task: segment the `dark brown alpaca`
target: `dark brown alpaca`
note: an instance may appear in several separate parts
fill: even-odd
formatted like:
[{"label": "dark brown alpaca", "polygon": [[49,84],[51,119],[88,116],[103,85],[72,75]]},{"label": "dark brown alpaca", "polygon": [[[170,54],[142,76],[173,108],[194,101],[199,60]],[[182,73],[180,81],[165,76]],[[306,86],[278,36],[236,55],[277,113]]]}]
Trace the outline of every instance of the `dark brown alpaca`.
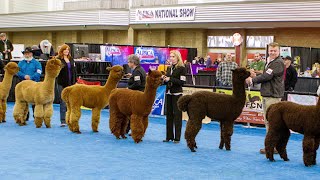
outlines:
[{"label": "dark brown alpaca", "polygon": [[109,125],[111,132],[115,135],[117,139],[120,139],[120,136],[125,139],[126,137],[125,135],[129,120],[128,116],[131,118],[130,123],[131,132],[132,137],[136,143],[139,143],[142,139],[148,126],[148,117],[152,109],[153,104],[155,99],[157,87],[162,83],[161,72],[157,71],[149,71],[147,78],[146,86],[144,92],[127,89],[114,89],[111,93],[109,101],[110,112],[110,116]]},{"label": "dark brown alpaca", "polygon": [[249,77],[250,73],[244,68],[238,68],[233,71],[232,81],[233,83],[233,94],[229,95],[205,91],[200,91],[196,92],[191,95],[186,95],[181,97],[178,101],[178,108],[182,111],[187,111],[189,118],[186,129],[185,136],[186,141],[188,146],[192,152],[196,152],[194,148],[197,148],[195,138],[201,128],[202,124],[202,120],[207,116],[213,119],[219,120],[221,129],[221,139],[219,147],[221,149],[225,146],[226,150],[230,150],[231,137],[233,133],[233,123],[241,113],[246,101],[245,84],[245,79]]},{"label": "dark brown alpaca", "polygon": [[265,141],[266,157],[271,161],[275,161],[273,156],[274,150],[273,152],[274,146],[279,153],[280,157],[285,161],[289,161],[287,154],[286,148],[287,144],[290,134],[290,129],[294,131],[299,133],[304,134],[303,145],[303,158],[305,166],[311,166],[316,164],[316,158],[317,150],[319,146],[320,136],[320,101],[318,100],[317,106],[309,106],[301,105],[291,102],[285,101],[274,104],[269,107],[267,111],[267,118],[269,122],[269,129]]}]

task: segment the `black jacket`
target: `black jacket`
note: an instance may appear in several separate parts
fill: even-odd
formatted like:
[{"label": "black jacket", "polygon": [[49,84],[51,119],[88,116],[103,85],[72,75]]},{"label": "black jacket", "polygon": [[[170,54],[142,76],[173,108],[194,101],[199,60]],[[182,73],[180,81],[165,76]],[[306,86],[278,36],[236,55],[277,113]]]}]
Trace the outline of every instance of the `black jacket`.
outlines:
[{"label": "black jacket", "polygon": [[[11,51],[12,52],[13,50],[13,46],[10,40],[6,40],[7,48],[8,49],[10,49],[11,53],[10,51],[8,54],[8,59],[6,60],[10,60],[12,59]],[[5,45],[3,41],[1,39],[0,41],[0,51],[3,55],[3,59],[5,59],[5,54],[2,52],[5,51]]]},{"label": "black jacket", "polygon": [[282,58],[279,56],[274,60],[267,64],[263,72],[263,74],[259,75],[252,79],[253,83],[261,83],[261,88],[260,90],[261,96],[266,97],[282,98],[284,95],[284,82],[283,78],[284,74],[284,64]]},{"label": "black jacket", "polygon": [[146,82],[146,73],[144,69],[140,66],[137,66],[133,71],[131,76],[128,81],[128,88],[134,90],[144,91]]},{"label": "black jacket", "polygon": [[61,60],[61,61],[64,66],[61,70],[57,78],[57,83],[63,87],[63,88],[67,87],[76,83],[76,76],[77,78],[76,70],[76,66],[74,61],[73,58],[71,58],[69,59],[71,67],[71,81],[69,81],[69,76],[68,67],[66,62],[63,58],[57,57],[57,58]]},{"label": "black jacket", "polygon": [[291,65],[287,68],[286,72],[285,85],[285,91],[293,91],[295,87],[295,85],[297,81],[297,75],[298,77],[296,69]]},{"label": "black jacket", "polygon": [[186,80],[186,68],[181,66],[177,68],[176,69],[174,65],[167,68],[166,76],[171,78],[169,81],[164,83],[165,85],[166,83],[166,94],[170,89],[170,93],[181,93],[183,92],[182,87],[185,84]]}]

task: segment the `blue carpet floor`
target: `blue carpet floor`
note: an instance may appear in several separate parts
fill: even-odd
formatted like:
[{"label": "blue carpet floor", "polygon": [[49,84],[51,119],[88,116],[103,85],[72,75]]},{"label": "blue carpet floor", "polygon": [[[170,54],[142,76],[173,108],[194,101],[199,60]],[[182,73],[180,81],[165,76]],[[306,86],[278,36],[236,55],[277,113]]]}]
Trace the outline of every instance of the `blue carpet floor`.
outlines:
[{"label": "blue carpet floor", "polygon": [[[263,147],[265,132],[265,128],[246,128],[240,125],[235,125],[232,141],[231,151],[227,151],[218,149],[220,134],[219,124],[214,122],[203,126],[197,137],[198,150],[195,154],[190,152],[183,137],[180,144],[161,142],[165,137],[165,118],[152,116],[145,136],[142,143],[136,145],[131,138],[124,140],[117,140],[110,132],[108,125],[109,111],[103,109],[99,129],[100,133],[92,133],[91,128],[91,111],[83,109],[80,124],[81,134],[72,134],[67,127],[61,129],[59,118],[59,105],[54,105],[54,112],[51,129],[41,128],[36,130],[32,117],[27,126],[21,127],[14,123],[12,115],[13,103],[8,103],[7,118],[7,123],[0,124],[0,179],[92,179],[255,179],[259,178],[272,179],[320,179],[320,165],[309,168],[304,166],[302,158],[302,135],[292,134],[289,141],[288,148],[289,163],[282,161],[278,155],[275,156],[276,162],[272,163],[267,160],[264,155],[259,154],[259,149]],[[182,131],[184,135],[186,125],[184,121]]]}]

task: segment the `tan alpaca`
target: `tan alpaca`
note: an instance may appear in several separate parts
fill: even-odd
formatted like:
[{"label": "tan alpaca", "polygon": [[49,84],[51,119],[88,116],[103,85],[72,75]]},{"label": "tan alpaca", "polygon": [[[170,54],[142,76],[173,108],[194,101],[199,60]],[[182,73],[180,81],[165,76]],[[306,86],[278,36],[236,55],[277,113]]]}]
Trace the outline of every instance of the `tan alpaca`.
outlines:
[{"label": "tan alpaca", "polygon": [[18,67],[17,63],[13,62],[9,62],[4,68],[5,72],[3,81],[0,84],[0,123],[2,122],[6,122],[5,117],[6,119],[6,107],[7,99],[9,95],[10,89],[11,89],[13,76],[19,71],[19,67]]},{"label": "tan alpaca", "polygon": [[58,59],[52,59],[47,61],[45,69],[45,77],[43,82],[35,82],[31,80],[25,80],[21,82],[16,86],[15,91],[16,100],[13,113],[14,118],[16,122],[21,126],[26,125],[26,122],[25,122],[28,111],[28,103],[35,104],[35,108],[34,112],[35,122],[36,127],[39,128],[42,126],[43,120],[47,128],[51,127],[50,123],[53,112],[54,91],[55,83],[55,79],[58,75],[62,67],[61,61]]},{"label": "tan alpaca", "polygon": [[127,89],[116,89],[111,92],[109,105],[110,107],[110,115],[109,126],[112,133],[119,139],[120,137],[125,138],[126,129],[128,125],[128,117],[131,118],[130,122],[130,126],[132,131],[131,135],[135,142],[137,143],[141,142],[146,130],[148,126],[148,117],[152,109],[154,102],[156,94],[157,87],[162,83],[162,73],[158,71],[149,71],[147,78],[146,87],[144,92]]},{"label": "tan alpaca", "polygon": [[81,111],[80,107],[83,106],[90,108],[92,108],[92,129],[94,132],[98,132],[98,125],[99,125],[101,109],[105,108],[109,103],[109,96],[111,91],[116,88],[118,83],[121,79],[124,74],[122,66],[117,65],[111,68],[107,68],[110,72],[109,76],[105,85],[103,86],[97,86],[80,84],[76,84],[68,87],[63,90],[61,96],[62,100],[66,102],[67,108],[66,117],[66,121],[71,132],[80,134],[79,125],[79,120],[81,116]]}]

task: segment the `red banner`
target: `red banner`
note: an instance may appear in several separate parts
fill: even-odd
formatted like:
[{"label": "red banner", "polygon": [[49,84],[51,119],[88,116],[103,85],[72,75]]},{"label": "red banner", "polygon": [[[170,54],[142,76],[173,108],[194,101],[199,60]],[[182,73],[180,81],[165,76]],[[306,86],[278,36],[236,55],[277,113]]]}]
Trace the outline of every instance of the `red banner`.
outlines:
[{"label": "red banner", "polygon": [[187,60],[188,54],[188,49],[180,48],[170,48],[170,52],[172,50],[176,50],[180,52],[183,62]]}]

